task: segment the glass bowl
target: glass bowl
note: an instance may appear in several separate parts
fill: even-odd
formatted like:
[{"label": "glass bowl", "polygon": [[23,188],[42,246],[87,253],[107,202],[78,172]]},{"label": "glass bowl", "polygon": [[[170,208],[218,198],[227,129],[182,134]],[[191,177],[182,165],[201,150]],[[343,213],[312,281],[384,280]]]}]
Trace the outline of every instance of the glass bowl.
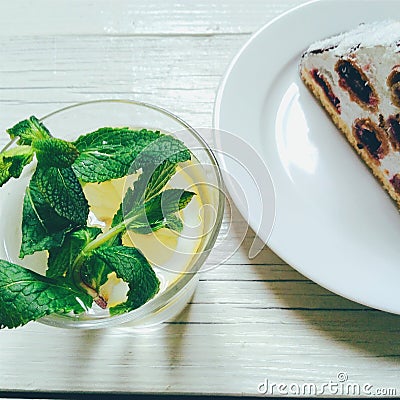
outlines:
[{"label": "glass bowl", "polygon": [[[52,314],[39,319],[38,322],[57,327],[66,328],[95,329],[121,325],[142,329],[156,326],[174,317],[184,309],[193,294],[198,282],[201,269],[217,238],[223,217],[225,200],[221,172],[216,159],[207,144],[195,130],[175,115],[159,107],[141,102],[124,100],[97,100],[78,104],[63,108],[44,116],[41,120],[54,136],[68,140],[74,140],[82,134],[91,132],[105,126],[118,127],[145,128],[171,134],[182,141],[191,150],[193,162],[185,172],[193,187],[197,189],[201,206],[201,233],[196,239],[196,250],[186,255],[185,266],[175,263],[175,268],[158,264],[154,267],[161,281],[161,289],[155,297],[140,307],[128,313],[112,316],[100,313],[91,314],[85,313],[77,315],[65,314]],[[26,267],[44,273],[47,259],[47,252],[40,252],[26,257],[22,260],[18,257],[21,240],[21,217],[24,192],[34,169],[34,164],[23,171],[19,180],[12,179],[0,189],[0,216],[3,222],[0,231],[0,237],[4,238],[0,246],[0,258]],[[145,254],[153,265],[151,254]],[[6,147],[13,146],[12,141]],[[185,253],[180,251],[179,256]]]}]

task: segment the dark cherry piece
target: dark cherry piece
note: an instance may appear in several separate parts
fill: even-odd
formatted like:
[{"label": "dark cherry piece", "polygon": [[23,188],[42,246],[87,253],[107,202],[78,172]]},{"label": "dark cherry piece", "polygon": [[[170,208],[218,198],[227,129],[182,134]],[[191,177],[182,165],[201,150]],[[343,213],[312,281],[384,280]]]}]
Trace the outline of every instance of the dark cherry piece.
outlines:
[{"label": "dark cherry piece", "polygon": [[393,67],[393,68],[387,79],[386,83],[390,90],[391,94],[391,98],[392,104],[398,107],[400,107],[400,65],[397,65]]},{"label": "dark cherry piece", "polygon": [[400,107],[400,82],[396,82],[391,88],[391,100],[394,105],[398,107]]},{"label": "dark cherry piece", "polygon": [[392,70],[387,79],[387,86],[390,88],[395,84],[400,82],[400,66],[398,65],[396,65]]},{"label": "dark cherry piece", "polygon": [[390,182],[397,193],[400,193],[400,174],[395,174],[390,181]]},{"label": "dark cherry piece", "polygon": [[349,92],[351,100],[355,101],[372,109],[376,109],[378,103],[378,99],[364,72],[352,62],[348,60],[340,59],[336,64],[335,69],[339,76],[339,85],[345,90]]},{"label": "dark cherry piece", "polygon": [[369,119],[357,119],[353,125],[353,133],[357,140],[357,147],[362,150],[364,147],[371,157],[377,162],[389,153],[389,145],[387,137],[386,132]]},{"label": "dark cherry piece", "polygon": [[315,82],[321,87],[330,103],[334,106],[336,110],[340,115],[341,111],[340,106],[340,101],[334,94],[330,84],[324,75],[317,69],[314,69],[310,72]]},{"label": "dark cherry piece", "polygon": [[395,115],[397,116],[390,116],[387,121],[387,125],[390,139],[392,146],[393,147],[395,151],[400,151],[400,124],[399,115]]}]

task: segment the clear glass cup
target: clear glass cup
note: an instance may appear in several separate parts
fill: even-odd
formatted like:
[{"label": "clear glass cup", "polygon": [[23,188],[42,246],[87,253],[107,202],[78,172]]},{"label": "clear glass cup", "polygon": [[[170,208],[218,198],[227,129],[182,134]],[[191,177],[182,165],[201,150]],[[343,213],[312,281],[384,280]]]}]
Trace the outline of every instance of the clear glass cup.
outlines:
[{"label": "clear glass cup", "polygon": [[[39,322],[56,327],[88,329],[104,328],[123,324],[133,328],[149,328],[171,319],[183,310],[193,294],[197,285],[202,266],[213,247],[218,235],[222,220],[225,202],[221,172],[216,159],[209,147],[197,132],[180,118],[165,110],[156,106],[136,101],[120,100],[97,100],[78,104],[63,108],[45,116],[41,120],[54,136],[74,141],[78,136],[106,126],[117,127],[147,128],[171,134],[184,142],[193,155],[194,164],[185,170],[192,183],[197,189],[202,205],[202,227],[196,251],[192,254],[183,269],[178,264],[174,270],[169,267],[164,269],[160,264],[158,269],[162,279],[164,271],[170,278],[164,280],[160,291],[155,297],[139,308],[125,314],[113,316],[102,314],[52,314],[40,319]],[[9,181],[1,190],[1,197],[8,200],[0,205],[0,217],[3,223],[0,229],[0,237],[5,238],[0,245],[0,258],[36,270],[32,265],[45,269],[47,252],[40,252],[21,260],[18,256],[21,237],[21,226],[22,204],[24,192],[34,168],[34,165],[24,171],[20,179]],[[13,227],[11,233],[9,226]]]}]

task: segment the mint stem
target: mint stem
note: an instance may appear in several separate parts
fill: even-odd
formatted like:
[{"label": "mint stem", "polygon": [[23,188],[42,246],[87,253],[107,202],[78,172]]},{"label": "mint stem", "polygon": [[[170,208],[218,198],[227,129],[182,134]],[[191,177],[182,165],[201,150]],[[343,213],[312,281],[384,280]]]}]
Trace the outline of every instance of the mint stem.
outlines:
[{"label": "mint stem", "polygon": [[[125,223],[121,221],[121,223],[117,225],[105,232],[101,234],[93,240],[86,245],[83,249],[80,255],[77,259],[78,263],[79,261],[79,257],[87,257],[91,252],[104,244],[108,241],[110,240],[126,229]],[[75,266],[75,262],[74,264],[73,268]]]},{"label": "mint stem", "polygon": [[85,290],[85,292],[91,296],[96,304],[103,309],[106,309],[107,305],[107,301],[101,296],[97,293],[95,289],[88,285],[81,279],[80,280],[79,286],[83,289]]},{"label": "mint stem", "polygon": [[107,302],[99,295],[95,289],[85,283],[81,273],[82,268],[86,260],[94,250],[100,247],[119,234],[125,231],[127,226],[140,216],[138,214],[134,214],[107,231],[101,234],[85,246],[75,260],[72,266],[72,274],[75,285],[85,290],[101,308],[106,308]]}]

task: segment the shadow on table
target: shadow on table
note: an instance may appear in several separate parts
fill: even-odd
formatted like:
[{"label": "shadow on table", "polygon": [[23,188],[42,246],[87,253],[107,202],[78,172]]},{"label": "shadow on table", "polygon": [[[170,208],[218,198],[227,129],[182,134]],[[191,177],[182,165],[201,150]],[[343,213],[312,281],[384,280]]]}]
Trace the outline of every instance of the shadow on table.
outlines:
[{"label": "shadow on table", "polygon": [[[398,363],[400,358],[400,316],[377,310],[361,305],[337,295],[312,282],[296,271],[290,269],[290,273],[281,280],[271,279],[271,269],[278,267],[274,265],[265,265],[265,268],[257,263],[257,258],[262,260],[265,253],[270,257],[271,250],[265,247],[253,262],[259,280],[263,281],[267,290],[279,299],[279,306],[268,307],[267,303],[264,309],[278,308],[295,314],[296,318],[310,325],[317,331],[329,336],[335,340],[351,347],[368,352],[370,355],[383,357],[387,360]],[[244,241],[241,246],[245,254],[249,254],[251,241]],[[250,227],[248,236],[255,235]]]}]

